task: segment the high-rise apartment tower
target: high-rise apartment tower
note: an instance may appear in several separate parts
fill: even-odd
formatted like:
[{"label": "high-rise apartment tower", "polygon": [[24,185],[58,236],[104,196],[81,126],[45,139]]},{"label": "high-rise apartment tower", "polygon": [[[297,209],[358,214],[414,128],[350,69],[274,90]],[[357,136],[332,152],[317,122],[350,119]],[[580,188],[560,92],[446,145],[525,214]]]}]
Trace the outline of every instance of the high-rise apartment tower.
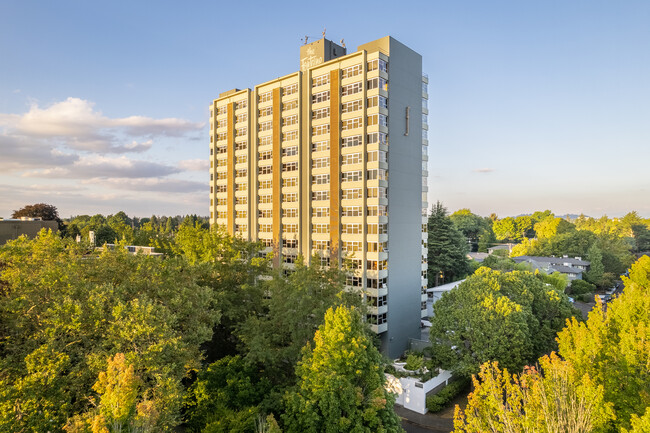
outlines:
[{"label": "high-rise apartment tower", "polygon": [[309,261],[316,253],[324,266],[341,262],[342,258],[349,258],[355,270],[346,283],[363,293],[370,307],[367,319],[381,338],[383,351],[390,357],[398,356],[407,348],[408,338],[420,338],[420,319],[426,315],[426,244],[427,78],[422,73],[422,57],[390,36],[357,47],[357,52],[347,54],[344,47],[324,39],[300,47],[300,71],[242,90],[235,89],[220,94],[211,106],[210,163],[210,222],[226,226],[228,232],[252,241],[261,241],[274,255],[275,266],[291,267],[299,254]]}]

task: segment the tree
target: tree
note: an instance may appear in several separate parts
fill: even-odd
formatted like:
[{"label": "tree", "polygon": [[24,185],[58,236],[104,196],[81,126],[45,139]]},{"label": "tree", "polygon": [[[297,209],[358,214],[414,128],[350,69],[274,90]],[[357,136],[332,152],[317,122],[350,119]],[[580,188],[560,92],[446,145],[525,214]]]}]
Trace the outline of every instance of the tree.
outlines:
[{"label": "tree", "polygon": [[534,225],[537,239],[548,239],[560,234],[563,234],[575,229],[574,225],[562,218],[551,215],[543,219]]},{"label": "tree", "polygon": [[455,227],[451,219],[447,215],[447,209],[438,201],[433,208],[428,220],[428,278],[429,284],[439,285],[445,282],[452,282],[462,278],[469,272],[469,262],[466,256],[468,251],[466,239],[463,236]]},{"label": "tree", "polygon": [[555,335],[562,327],[567,318],[579,313],[574,310],[564,292],[548,286],[531,272],[517,271],[504,273],[486,268],[481,268],[457,287],[446,293],[433,306],[432,326],[430,330],[431,350],[434,359],[444,368],[466,377],[478,373],[480,364],[490,361],[498,361],[503,367],[517,371],[543,354],[555,349]]},{"label": "tree", "polygon": [[220,319],[213,290],[200,284],[200,274],[181,257],[162,260],[148,256],[130,254],[121,247],[96,255],[82,244],[41,231],[35,240],[20,238],[0,247],[0,354],[0,431],[59,431],[73,416],[87,413],[91,408],[91,399],[104,398],[107,388],[93,389],[101,372],[108,372],[108,360],[118,353],[124,353],[125,362],[143,382],[138,395],[147,397],[147,413],[156,413],[154,431],[166,431],[179,423],[184,379],[190,372],[199,368],[201,357],[200,345],[211,337],[214,324]]},{"label": "tree", "polygon": [[607,423],[613,416],[611,405],[605,402],[603,396],[603,387],[596,384],[588,375],[578,376],[570,363],[562,360],[553,353],[540,359],[540,368],[528,367],[520,374],[510,375],[507,369],[500,369],[497,362],[482,364],[478,377],[473,377],[473,391],[469,396],[468,404],[463,411],[457,405],[454,417],[455,433],[472,432],[517,433],[521,432],[540,433],[579,433],[603,431]]},{"label": "tree", "polygon": [[472,251],[477,251],[478,249],[479,239],[491,226],[481,217],[472,213],[469,209],[462,209],[453,213],[450,218],[458,230],[460,230],[467,239],[468,243],[472,245]]},{"label": "tree", "polygon": [[585,274],[586,279],[591,283],[597,286],[602,287],[603,278],[604,274],[604,267],[602,261],[602,252],[596,245],[592,245],[588,251],[588,258],[590,262],[589,270]]},{"label": "tree", "polygon": [[506,217],[498,220],[493,223],[493,230],[496,237],[498,241],[513,240],[518,237],[516,220],[511,217]]},{"label": "tree", "polygon": [[618,431],[623,428],[629,429],[633,421],[639,423],[638,417],[645,417],[644,413],[650,405],[650,371],[648,367],[650,360],[650,272],[650,257],[644,255],[631,267],[629,278],[624,277],[625,289],[621,295],[608,303],[606,311],[602,304],[598,303],[590,313],[588,319],[584,324],[573,318],[566,328],[558,334],[559,354],[572,364],[579,375],[588,374],[598,384],[604,386],[605,400],[613,404],[616,418],[612,426],[612,431]]},{"label": "tree", "polygon": [[65,227],[62,220],[60,218],[56,207],[55,206],[43,203],[38,203],[33,205],[27,205],[20,209],[16,210],[12,213],[12,218],[30,217],[31,218],[40,218],[43,220],[57,221],[59,230],[63,231]]},{"label": "tree", "polygon": [[287,396],[287,409],[284,417],[286,431],[290,433],[295,432],[402,432],[399,419],[393,410],[395,396],[385,389],[384,360],[373,344],[367,330],[357,309],[340,306],[335,310],[331,308],[326,312],[324,324],[320,326],[314,338],[314,349],[309,344],[304,347],[302,360],[297,367],[299,382],[297,390]]}]

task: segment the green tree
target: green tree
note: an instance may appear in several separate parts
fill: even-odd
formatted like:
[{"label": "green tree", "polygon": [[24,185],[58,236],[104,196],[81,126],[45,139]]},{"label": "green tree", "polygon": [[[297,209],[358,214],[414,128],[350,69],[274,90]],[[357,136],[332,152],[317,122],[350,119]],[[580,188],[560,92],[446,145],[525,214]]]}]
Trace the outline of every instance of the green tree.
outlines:
[{"label": "green tree", "polygon": [[597,286],[602,287],[604,272],[604,267],[602,261],[602,252],[596,245],[592,245],[588,251],[588,258],[590,262],[590,266],[588,271],[585,274],[587,281]]},{"label": "green tree", "polygon": [[491,224],[488,224],[484,218],[474,214],[468,209],[461,209],[450,215],[450,218],[458,230],[466,237],[469,244],[472,245],[472,251],[477,251],[479,246],[479,241],[481,236],[490,229]]},{"label": "green tree", "polygon": [[325,320],[314,337],[314,349],[309,344],[304,347],[302,360],[297,367],[299,382],[297,390],[287,396],[287,410],[283,417],[287,432],[373,432],[402,432],[399,419],[392,408],[396,397],[385,389],[384,360],[373,344],[367,330],[357,309],[340,306],[335,310],[331,308],[325,313]]},{"label": "green tree", "polygon": [[469,273],[469,262],[466,256],[468,251],[466,239],[463,236],[455,227],[449,216],[447,216],[447,209],[438,201],[433,208],[428,220],[428,278],[429,284],[437,285],[448,282],[452,282],[462,278]]},{"label": "green tree", "polygon": [[537,239],[548,239],[560,234],[563,234],[575,229],[575,226],[563,218],[555,217],[552,215],[543,219],[534,225]]},{"label": "green tree", "polygon": [[513,240],[517,238],[518,234],[516,220],[511,217],[507,217],[493,222],[493,230],[496,237],[498,241],[502,241]]},{"label": "green tree", "polygon": [[201,356],[200,345],[210,339],[213,327],[220,317],[213,290],[199,283],[199,274],[182,258],[158,259],[147,256],[129,254],[123,249],[107,250],[97,255],[82,244],[42,231],[35,240],[20,238],[0,247],[0,359],[0,431],[59,431],[70,420],[91,410],[91,400],[106,392],[92,389],[100,373],[107,370],[107,361],[117,353],[124,353],[126,363],[142,381],[141,394],[147,396],[149,413],[157,413],[154,431],[167,431],[179,423],[184,379],[190,372],[199,368]]},{"label": "green tree", "polygon": [[610,431],[618,431],[623,428],[630,429],[632,419],[639,423],[638,417],[643,417],[650,405],[650,372],[648,368],[650,357],[650,271],[650,257],[644,255],[631,267],[629,278],[624,277],[625,289],[621,295],[608,303],[606,312],[603,305],[598,303],[590,313],[585,324],[572,319],[566,328],[559,333],[558,338],[560,355],[574,366],[579,375],[588,374],[598,384],[604,386],[605,400],[613,404],[616,418]]},{"label": "green tree", "polygon": [[539,278],[529,272],[516,271],[504,273],[481,267],[456,288],[446,293],[433,306],[432,326],[430,330],[433,358],[444,368],[466,377],[478,373],[480,364],[490,361],[497,361],[504,367],[514,371],[520,370],[523,366],[555,348],[555,335],[562,327],[566,319],[577,313],[562,290],[549,287]]}]

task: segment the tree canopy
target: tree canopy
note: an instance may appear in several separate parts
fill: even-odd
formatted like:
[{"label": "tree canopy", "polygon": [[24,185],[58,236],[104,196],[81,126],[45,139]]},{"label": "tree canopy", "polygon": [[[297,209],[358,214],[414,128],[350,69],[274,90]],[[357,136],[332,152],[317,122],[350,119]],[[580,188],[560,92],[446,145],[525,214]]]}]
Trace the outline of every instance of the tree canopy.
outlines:
[{"label": "tree canopy", "polygon": [[331,308],[325,313],[325,320],[314,336],[314,347],[306,345],[297,370],[299,381],[297,390],[287,396],[287,411],[284,417],[287,432],[356,432],[360,433],[391,432],[402,432],[399,419],[393,409],[395,396],[387,391],[384,386],[386,381],[383,358],[373,344],[368,330],[357,309],[341,306],[335,309]]},{"label": "tree canopy", "polygon": [[428,281],[430,286],[456,281],[468,274],[470,270],[468,260],[466,256],[468,249],[466,240],[447,214],[447,209],[438,201],[433,208],[428,220]]},{"label": "tree canopy", "polygon": [[430,330],[431,349],[434,359],[444,368],[466,377],[477,373],[481,364],[490,361],[498,361],[500,365],[516,372],[542,354],[552,351],[556,346],[554,339],[557,331],[561,330],[565,320],[578,312],[574,310],[564,292],[544,282],[542,278],[526,271],[502,272],[481,268],[457,287],[446,293],[433,306],[432,326]]}]

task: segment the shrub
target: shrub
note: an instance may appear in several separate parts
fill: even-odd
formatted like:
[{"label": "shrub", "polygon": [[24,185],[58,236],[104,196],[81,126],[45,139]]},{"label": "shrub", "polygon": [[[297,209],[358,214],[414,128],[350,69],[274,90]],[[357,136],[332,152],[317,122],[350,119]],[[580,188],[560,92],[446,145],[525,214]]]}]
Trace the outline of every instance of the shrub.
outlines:
[{"label": "shrub", "polygon": [[426,406],[429,411],[434,412],[439,412],[449,404],[449,402],[462,392],[468,389],[470,382],[469,378],[463,378],[452,382],[440,390],[437,394],[431,395],[426,398]]},{"label": "shrub", "polygon": [[583,280],[576,279],[571,282],[570,289],[570,293],[576,295],[580,295],[592,292],[596,289],[594,285]]},{"label": "shrub", "polygon": [[425,366],[424,360],[422,355],[419,355],[411,353],[412,354],[408,354],[406,361],[406,365],[404,367],[406,370],[417,371],[421,369]]}]

